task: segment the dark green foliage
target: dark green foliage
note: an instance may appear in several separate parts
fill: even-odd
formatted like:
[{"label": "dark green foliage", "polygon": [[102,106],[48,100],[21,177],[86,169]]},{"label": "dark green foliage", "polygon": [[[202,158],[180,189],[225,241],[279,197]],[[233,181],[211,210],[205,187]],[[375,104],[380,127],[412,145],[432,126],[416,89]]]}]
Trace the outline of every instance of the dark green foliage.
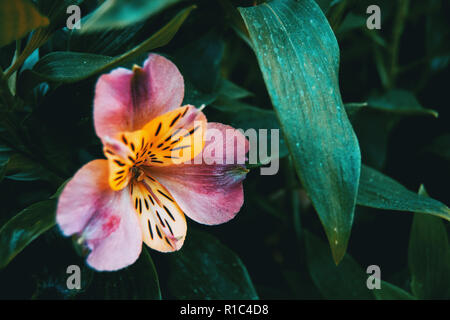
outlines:
[{"label": "dark green foliage", "polygon": [[[76,0],[23,0],[11,11],[13,0],[3,0],[1,5],[0,64],[0,282],[0,299],[360,299],[397,300],[450,298],[449,196],[450,166],[450,113],[448,107],[450,11],[449,1],[377,0],[382,12],[382,30],[368,30],[366,9],[373,1],[289,0],[110,1]],[[220,226],[203,226],[189,220],[185,244],[179,252],[163,254],[144,247],[137,263],[117,272],[97,272],[86,265],[84,250],[71,238],[63,237],[55,222],[55,210],[61,189],[82,165],[102,156],[101,143],[94,133],[92,111],[96,78],[114,68],[141,65],[150,51],[169,57],[182,72],[185,82],[184,104],[206,105],[204,112],[209,121],[220,122],[245,130],[280,129],[279,157],[271,156],[269,139],[269,159],[258,156],[257,163],[248,163],[249,172],[244,183],[245,204],[234,219]],[[83,17],[80,30],[66,29],[67,6],[79,4]],[[81,267],[81,290],[71,290],[66,286],[68,265]],[[381,289],[368,290],[366,283],[370,264],[381,268]],[[260,176],[260,168],[270,160],[280,160],[279,172],[272,176]],[[35,17],[19,27],[7,21],[19,16]],[[431,195],[415,192],[423,183]],[[260,144],[251,142],[251,149],[259,150]]]}]

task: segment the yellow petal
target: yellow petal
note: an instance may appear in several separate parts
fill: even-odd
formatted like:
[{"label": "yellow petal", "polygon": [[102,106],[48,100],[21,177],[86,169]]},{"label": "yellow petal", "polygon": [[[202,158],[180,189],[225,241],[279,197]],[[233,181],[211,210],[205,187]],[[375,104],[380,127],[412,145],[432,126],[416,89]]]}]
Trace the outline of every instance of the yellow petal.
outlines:
[{"label": "yellow petal", "polygon": [[144,175],[141,180],[133,182],[130,188],[131,196],[133,204],[139,219],[144,242],[151,248],[163,252],[177,251],[183,245],[187,230],[187,226],[184,214],[171,195],[162,185],[149,175]]}]

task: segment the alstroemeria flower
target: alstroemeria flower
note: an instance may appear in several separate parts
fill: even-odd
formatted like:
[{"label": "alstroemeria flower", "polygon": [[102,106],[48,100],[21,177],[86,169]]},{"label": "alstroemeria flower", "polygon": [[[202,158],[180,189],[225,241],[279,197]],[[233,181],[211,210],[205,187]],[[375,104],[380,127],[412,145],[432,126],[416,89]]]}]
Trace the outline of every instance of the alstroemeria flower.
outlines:
[{"label": "alstroemeria flower", "polygon": [[[181,106],[184,94],[183,78],[175,65],[162,56],[151,54],[141,67],[136,66],[131,70],[120,68],[100,77],[96,85],[94,104],[94,121],[96,133],[103,143],[106,160],[93,160],[80,169],[65,187],[59,199],[57,210],[57,223],[65,236],[75,235],[81,243],[90,250],[87,261],[90,266],[98,270],[116,270],[134,263],[140,254],[143,241],[150,247],[161,252],[168,252],[180,249],[186,236],[187,227],[184,214],[197,222],[210,225],[223,223],[233,218],[243,204],[242,181],[245,177],[246,170],[243,164],[227,164],[214,158],[218,156],[224,159],[237,156],[237,145],[244,146],[244,159],[248,149],[248,141],[240,132],[220,123],[208,123],[204,114],[192,105]],[[224,133],[233,129],[234,136],[231,142],[212,138],[214,132]],[[219,150],[224,152],[209,152],[205,150]],[[223,147],[215,144],[222,143]]]}]

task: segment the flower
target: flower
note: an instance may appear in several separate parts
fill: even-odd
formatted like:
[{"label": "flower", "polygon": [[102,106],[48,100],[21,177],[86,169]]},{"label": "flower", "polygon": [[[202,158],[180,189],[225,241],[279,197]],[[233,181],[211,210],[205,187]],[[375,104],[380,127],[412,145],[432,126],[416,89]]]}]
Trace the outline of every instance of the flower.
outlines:
[{"label": "flower", "polygon": [[[154,249],[165,253],[181,249],[186,236],[187,227],[184,214],[199,223],[210,225],[223,223],[233,218],[243,205],[243,193],[242,182],[247,171],[244,165],[235,163],[222,164],[217,158],[236,157],[234,153],[236,144],[244,147],[244,159],[248,149],[248,140],[238,131],[221,123],[208,123],[204,114],[192,105],[181,106],[184,94],[184,83],[183,78],[176,66],[166,58],[151,53],[142,68],[135,65],[132,70],[118,68],[100,77],[95,87],[94,112],[94,123],[97,136],[101,139],[106,159],[93,160],[82,167],[67,184],[59,197],[56,220],[64,236],[74,235],[90,251],[86,262],[95,269],[112,271],[123,268],[135,262],[142,249],[142,242]],[[234,133],[233,141],[227,138],[225,145],[219,145],[221,139],[212,139],[213,134],[218,132],[224,135],[227,130]]]}]

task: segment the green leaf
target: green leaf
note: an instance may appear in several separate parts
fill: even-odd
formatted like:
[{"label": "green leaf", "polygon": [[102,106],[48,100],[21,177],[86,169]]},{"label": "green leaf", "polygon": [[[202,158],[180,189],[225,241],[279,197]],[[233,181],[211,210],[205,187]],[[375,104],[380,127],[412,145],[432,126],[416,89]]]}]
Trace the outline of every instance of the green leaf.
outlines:
[{"label": "green leaf", "polygon": [[112,57],[105,56],[87,53],[69,52],[52,52],[41,58],[32,70],[33,74],[43,80],[67,83],[79,81],[93,75],[101,72],[113,66],[116,59]]},{"label": "green leaf", "polygon": [[352,12],[349,12],[345,17],[338,29],[337,32],[338,34],[348,32],[357,29],[361,29],[366,27],[366,25],[367,17],[360,14],[356,14]]},{"label": "green leaf", "polygon": [[37,28],[49,25],[49,19],[46,17],[41,15],[31,2],[24,0],[2,0],[0,3],[0,48],[8,44],[14,40],[19,39],[26,35],[29,32]]},{"label": "green leaf", "polygon": [[450,161],[450,134],[445,134],[443,135],[438,137],[434,139],[430,145],[423,149],[426,151],[431,152],[447,160],[448,161]]},{"label": "green leaf", "polygon": [[2,181],[6,173],[7,166],[9,161],[9,158],[7,158],[7,159],[0,162],[0,182]]},{"label": "green leaf", "polygon": [[362,168],[359,188],[357,200],[357,204],[370,207],[389,210],[410,211],[420,213],[425,213],[437,216],[450,221],[450,209],[442,203],[429,197],[423,196],[408,190],[398,182],[367,166],[363,165]]},{"label": "green leaf", "polygon": [[338,4],[342,2],[344,0],[315,0],[320,7],[322,11],[326,14],[328,13],[328,11]]},{"label": "green leaf", "polygon": [[15,152],[10,158],[5,170],[5,177],[12,180],[21,181],[32,181],[42,179],[47,181],[51,181],[56,178],[54,174],[43,168],[40,164],[25,157]]},{"label": "green leaf", "polygon": [[346,114],[339,92],[338,81],[339,50],[336,39],[323,13],[314,1],[275,0],[255,7],[239,8],[249,31],[263,76],[278,117],[299,177],[308,193],[324,227],[330,243],[335,262],[339,263],[345,254],[352,225],[360,171],[360,153],[357,140]]},{"label": "green leaf", "polygon": [[[446,229],[442,220],[428,215],[419,214],[415,214],[411,230],[408,254],[409,266],[411,274],[411,286],[413,294],[420,299],[450,299],[450,247]],[[427,196],[422,193],[422,196]]]},{"label": "green leaf", "polygon": [[161,294],[158,277],[153,261],[150,255],[144,246],[142,252],[137,261],[132,265],[124,269],[114,272],[95,272],[91,283],[85,294],[80,297],[84,299],[121,300],[124,299],[128,300],[132,299],[141,300],[146,299],[157,300],[161,300]]},{"label": "green leaf", "polygon": [[361,150],[362,155],[362,159],[364,159],[365,163],[377,169],[382,169],[385,164],[387,153],[387,147],[391,131],[400,120],[402,116],[390,114],[383,111],[375,110],[372,108],[365,108],[349,116],[354,129],[357,135]]},{"label": "green leaf", "polygon": [[181,49],[174,56],[174,61],[179,68],[184,78],[186,87],[183,104],[190,104],[198,106],[202,104],[209,104],[216,99],[221,87],[220,68],[224,50],[224,41],[221,35],[213,30],[193,41]]},{"label": "green leaf", "polygon": [[212,236],[206,233],[197,231],[190,229],[183,247],[180,251],[173,253],[168,256],[170,269],[168,284],[172,295],[179,299],[259,299],[246,269],[242,262],[237,255]]},{"label": "green leaf", "polygon": [[367,288],[366,284],[368,276],[361,267],[352,257],[347,254],[344,256],[340,264],[336,266],[330,256],[328,247],[325,242],[306,230],[304,231],[307,259],[308,268],[313,281],[323,296],[327,299],[358,299],[369,300],[374,298],[371,291]]},{"label": "green leaf", "polygon": [[372,96],[366,103],[349,103],[345,105],[349,117],[358,138],[363,158],[365,163],[377,169],[383,168],[386,160],[387,146],[390,135],[392,130],[404,117],[417,115],[422,116],[427,116],[431,115],[437,118],[438,114],[435,110],[423,108],[411,92],[403,90],[395,89],[381,95]]},{"label": "green leaf", "polygon": [[75,29],[70,33],[68,43],[68,51],[99,54],[109,56],[114,56],[119,55],[133,48],[136,44],[140,42],[138,39],[142,30],[147,30],[144,28],[147,24],[136,24],[125,28],[117,29],[110,29],[97,32],[87,33],[80,31],[83,29]]},{"label": "green leaf", "polygon": [[[51,81],[67,83],[76,82],[118,66],[146,52],[165,45],[172,39],[183,23],[195,6],[190,6],[179,13],[167,24],[152,36],[131,50],[117,57],[111,57],[86,53],[68,52],[53,52],[41,58],[31,71],[26,69],[24,76],[29,77],[28,81]],[[33,87],[29,85],[26,87]]]},{"label": "green leaf", "polygon": [[81,5],[85,0],[60,0],[56,1],[52,0],[33,0],[40,12],[48,17],[50,21],[50,24],[46,28],[49,33],[53,32],[57,30],[66,26],[69,15],[67,12],[67,8],[72,5]]},{"label": "green leaf", "polygon": [[67,184],[72,178],[68,178],[70,179],[65,180],[58,188],[54,194],[49,198],[51,199],[58,199],[64,189],[65,188]]},{"label": "green leaf", "polygon": [[221,6],[223,10],[228,23],[230,26],[236,33],[239,37],[251,47],[253,46],[249,38],[248,31],[243,20],[236,7],[228,0],[217,0]]},{"label": "green leaf", "polygon": [[398,114],[414,115],[415,114],[429,114],[437,118],[438,116],[437,111],[423,108],[412,93],[405,90],[395,89],[389,91],[383,95],[369,98],[368,103],[369,107],[381,110]]},{"label": "green leaf", "polygon": [[163,10],[169,6],[179,1],[180,0],[106,0],[100,7],[96,9],[88,19],[84,23],[82,27],[82,32],[89,32],[112,28],[122,28],[139,22]]},{"label": "green leaf", "polygon": [[223,96],[229,99],[240,99],[245,98],[253,95],[254,94],[245,89],[226,79],[223,79],[221,83],[220,89],[219,92],[219,96]]},{"label": "green leaf", "polygon": [[0,230],[0,268],[4,267],[31,242],[43,233],[55,225],[55,218],[56,200],[46,200],[34,204],[23,210],[7,222]]},{"label": "green leaf", "polygon": [[406,291],[395,285],[385,281],[381,280],[381,289],[377,289],[373,290],[376,299],[381,300],[416,300],[416,298]]}]

